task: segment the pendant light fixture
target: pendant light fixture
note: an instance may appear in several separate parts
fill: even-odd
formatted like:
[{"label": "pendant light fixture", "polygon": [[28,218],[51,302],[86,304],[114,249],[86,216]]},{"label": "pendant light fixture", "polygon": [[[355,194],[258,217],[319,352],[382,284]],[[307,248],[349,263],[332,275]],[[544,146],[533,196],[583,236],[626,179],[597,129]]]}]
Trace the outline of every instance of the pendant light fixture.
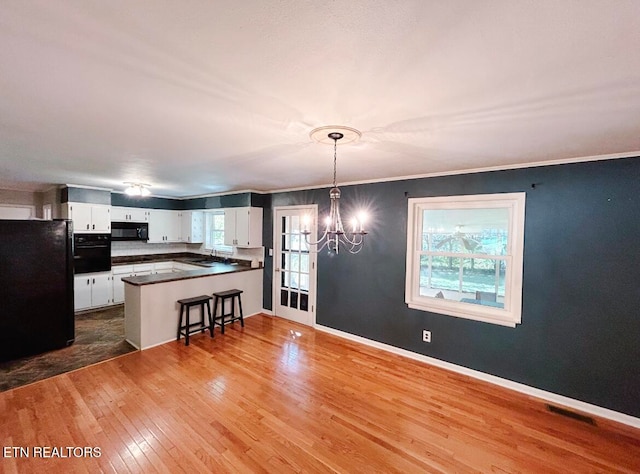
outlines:
[{"label": "pendant light fixture", "polygon": [[354,254],[360,252],[363,247],[367,232],[364,228],[365,214],[361,212],[352,220],[350,229],[345,230],[340,213],[340,202],[341,192],[337,185],[337,145],[339,140],[346,140],[341,143],[349,143],[354,142],[360,138],[361,134],[358,130],[352,128],[339,126],[329,126],[314,129],[310,134],[311,138],[320,143],[333,143],[334,150],[333,171],[333,185],[329,193],[330,201],[330,209],[329,214],[324,220],[325,228],[321,237],[315,242],[309,241],[311,216],[304,216],[302,233],[312,252],[319,252],[325,248],[338,254],[341,243],[348,252]]}]

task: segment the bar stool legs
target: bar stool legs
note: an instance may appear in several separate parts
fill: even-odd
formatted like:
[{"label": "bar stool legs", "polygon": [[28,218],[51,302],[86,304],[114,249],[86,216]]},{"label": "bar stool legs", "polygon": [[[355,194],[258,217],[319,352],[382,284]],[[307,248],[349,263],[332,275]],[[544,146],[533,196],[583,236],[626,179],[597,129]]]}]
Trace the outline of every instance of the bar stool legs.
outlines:
[{"label": "bar stool legs", "polygon": [[[214,336],[213,328],[214,329],[210,305],[211,296],[204,295],[194,297],[180,300],[177,301],[180,305],[180,314],[178,323],[177,338],[178,341],[183,334],[185,338],[185,345],[189,346],[189,335],[198,332],[203,332],[207,329],[209,329],[211,338]],[[190,323],[190,308],[193,306],[200,306],[201,314],[200,322]],[[207,325],[205,322],[205,304],[207,308]],[[186,321],[183,322],[184,315],[186,307]]]},{"label": "bar stool legs", "polygon": [[[215,329],[215,325],[220,325],[221,333],[224,334],[226,323],[232,323],[237,320],[241,321],[241,326],[244,327],[243,310],[242,308],[241,297],[242,290],[236,289],[213,293],[214,301],[213,303],[214,307],[212,319],[212,324]],[[225,300],[230,300],[231,305],[230,312],[225,313]],[[235,308],[235,303],[237,297],[239,311],[239,315],[236,317]],[[220,301],[221,310],[221,314],[217,316],[218,306],[218,301]]]}]

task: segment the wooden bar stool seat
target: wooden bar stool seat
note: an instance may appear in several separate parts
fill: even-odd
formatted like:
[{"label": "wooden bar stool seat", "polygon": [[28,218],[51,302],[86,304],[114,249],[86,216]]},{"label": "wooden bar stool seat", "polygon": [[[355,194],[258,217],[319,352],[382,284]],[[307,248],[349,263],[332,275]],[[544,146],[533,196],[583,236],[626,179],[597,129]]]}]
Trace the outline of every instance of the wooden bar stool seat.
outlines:
[{"label": "wooden bar stool seat", "polygon": [[[244,326],[243,313],[241,299],[241,294],[244,290],[235,289],[231,289],[226,291],[218,292],[213,292],[214,301],[213,303],[214,307],[212,321],[213,328],[215,328],[216,323],[221,329],[221,333],[224,334],[225,324],[228,323],[232,323],[237,320],[240,320],[242,328]],[[230,311],[225,314],[225,301],[230,300]],[[238,303],[239,311],[239,315],[236,315],[235,310],[236,297]],[[221,314],[217,316],[218,304],[219,300],[221,303]]]},{"label": "wooden bar stool seat", "polygon": [[[189,335],[200,331],[203,332],[207,329],[209,329],[211,337],[214,337],[210,302],[212,296],[204,295],[178,300],[180,307],[180,312],[177,335],[177,340],[179,340],[182,334],[185,338],[185,345],[189,346]],[[194,306],[200,306],[201,312],[201,318],[199,322],[190,323],[190,308]],[[207,308],[207,321],[205,324],[205,304]],[[186,309],[186,322],[184,319],[185,307]]]}]

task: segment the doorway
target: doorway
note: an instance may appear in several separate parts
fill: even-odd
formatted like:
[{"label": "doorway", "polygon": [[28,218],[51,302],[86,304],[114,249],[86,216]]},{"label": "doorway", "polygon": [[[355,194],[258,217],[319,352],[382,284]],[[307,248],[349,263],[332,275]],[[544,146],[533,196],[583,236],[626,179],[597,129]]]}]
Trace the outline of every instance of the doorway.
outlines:
[{"label": "doorway", "polygon": [[304,217],[308,216],[313,224],[309,226],[311,232],[310,239],[316,239],[317,231],[315,223],[317,219],[317,206],[312,204],[307,206],[298,206],[278,207],[274,208],[274,242],[273,289],[274,315],[307,325],[314,326],[316,317],[316,296],[317,254],[312,252],[301,233]]}]

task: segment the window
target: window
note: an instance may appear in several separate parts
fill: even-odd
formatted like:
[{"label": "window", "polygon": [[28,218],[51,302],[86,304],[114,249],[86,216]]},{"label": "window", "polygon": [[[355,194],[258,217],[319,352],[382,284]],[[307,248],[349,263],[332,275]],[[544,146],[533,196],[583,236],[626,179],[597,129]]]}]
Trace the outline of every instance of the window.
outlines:
[{"label": "window", "polygon": [[408,199],[407,259],[405,301],[410,308],[514,327],[521,322],[522,279],[525,193],[459,196]]},{"label": "window", "polygon": [[206,212],[205,227],[206,225],[205,246],[206,249],[214,250],[231,253],[233,252],[233,247],[224,244],[225,218],[224,210],[220,210],[218,211]]}]

